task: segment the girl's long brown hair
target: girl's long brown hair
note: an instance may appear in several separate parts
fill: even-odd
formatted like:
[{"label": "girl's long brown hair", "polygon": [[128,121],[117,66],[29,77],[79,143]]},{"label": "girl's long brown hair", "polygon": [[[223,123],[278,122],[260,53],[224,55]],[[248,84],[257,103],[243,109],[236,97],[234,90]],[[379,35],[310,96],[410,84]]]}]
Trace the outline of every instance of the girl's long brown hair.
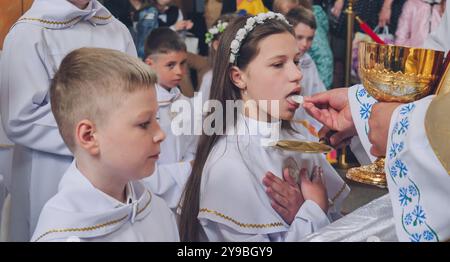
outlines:
[{"label": "girl's long brown hair", "polygon": [[[199,212],[200,190],[203,168],[210,152],[221,136],[216,134],[210,135],[203,134],[200,138],[193,167],[192,172],[188,180],[181,199],[181,214],[179,223],[180,237],[181,241],[199,241],[199,235],[201,227],[197,217]],[[220,38],[219,50],[216,54],[213,70],[213,75],[211,93],[210,99],[214,99],[220,101],[221,105],[225,109],[226,101],[230,100],[234,101],[242,99],[240,91],[232,82],[230,76],[230,69],[232,66],[229,62],[231,43],[235,37],[238,30],[244,26],[248,17],[238,17],[232,21]],[[284,22],[276,19],[265,20],[264,24],[258,25],[252,30],[242,42],[237,60],[236,66],[243,71],[249,64],[259,53],[258,44],[260,41],[273,34],[288,33],[294,35],[293,29]],[[223,134],[231,123],[226,123],[226,110],[223,111],[223,118],[224,123],[220,130]],[[238,113],[235,109],[234,116],[235,121]]]}]

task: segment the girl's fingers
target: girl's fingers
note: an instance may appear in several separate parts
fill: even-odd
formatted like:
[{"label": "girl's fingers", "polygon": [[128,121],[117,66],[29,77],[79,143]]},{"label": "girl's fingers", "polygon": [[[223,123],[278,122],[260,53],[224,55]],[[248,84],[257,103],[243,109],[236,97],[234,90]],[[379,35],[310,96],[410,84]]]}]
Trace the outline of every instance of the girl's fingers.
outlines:
[{"label": "girl's fingers", "polygon": [[271,199],[275,201],[281,206],[287,208],[289,203],[289,201],[283,196],[279,194],[275,191],[270,188],[269,187],[266,191],[266,192]]},{"label": "girl's fingers", "polygon": [[297,185],[294,178],[289,174],[289,169],[287,168],[286,167],[283,171],[283,177],[286,182],[290,185],[293,186],[297,186]]}]

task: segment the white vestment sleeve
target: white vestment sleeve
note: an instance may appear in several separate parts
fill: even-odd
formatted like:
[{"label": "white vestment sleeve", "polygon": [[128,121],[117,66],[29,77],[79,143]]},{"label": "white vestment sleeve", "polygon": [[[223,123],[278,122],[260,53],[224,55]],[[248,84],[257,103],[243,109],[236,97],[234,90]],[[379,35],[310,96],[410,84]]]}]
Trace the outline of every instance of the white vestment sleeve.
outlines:
[{"label": "white vestment sleeve", "polygon": [[426,112],[433,96],[430,96],[415,102],[398,107],[394,112],[391,119],[387,148],[385,166],[389,191],[392,203],[397,235],[400,241],[446,241],[450,239],[450,210],[447,203],[450,198],[450,177],[434,153],[427,137],[424,124]]},{"label": "white vestment sleeve", "polygon": [[425,48],[439,50],[447,52],[450,48],[450,18],[449,13],[450,9],[450,2],[448,1],[447,0],[446,6],[446,10],[443,17],[442,18],[441,22],[436,30],[431,33],[427,38],[423,46]]},{"label": "white vestment sleeve", "polygon": [[57,125],[51,110],[49,92],[50,79],[53,77],[48,70],[47,62],[49,58],[41,41],[40,42],[42,28],[36,26],[32,26],[25,24],[18,24],[5,40],[4,52],[2,53],[1,74],[1,111],[3,124],[5,131],[9,138],[15,143],[37,150],[60,155],[72,155],[61,138]]},{"label": "white vestment sleeve", "polygon": [[166,203],[170,209],[175,210],[177,207],[183,191],[186,182],[189,176],[192,169],[190,162],[178,162],[180,163],[166,164],[157,164],[155,172],[151,176],[144,179],[142,181],[150,190],[152,192],[160,197],[165,200]]},{"label": "white vestment sleeve", "polygon": [[362,85],[356,85],[348,88],[348,97],[350,105],[351,110],[352,118],[360,140],[362,146],[365,150],[368,156],[373,163],[377,158],[370,154],[371,143],[370,143],[368,138],[369,128],[368,122],[373,104],[377,102],[364,88]]},{"label": "white vestment sleeve", "polygon": [[299,210],[294,220],[287,231],[283,232],[267,234],[248,234],[239,232],[224,224],[207,219],[202,218],[200,221],[209,240],[213,242],[233,242],[237,241],[239,242],[243,241],[248,242],[282,242],[299,241],[320,228],[324,227],[330,223],[328,217],[316,203],[307,199]]}]

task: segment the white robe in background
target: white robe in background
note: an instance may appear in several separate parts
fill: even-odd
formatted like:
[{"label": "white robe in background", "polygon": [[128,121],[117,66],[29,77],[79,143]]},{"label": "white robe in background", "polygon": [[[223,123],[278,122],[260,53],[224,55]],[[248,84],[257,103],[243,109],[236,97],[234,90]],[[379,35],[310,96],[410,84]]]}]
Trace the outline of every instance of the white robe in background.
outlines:
[{"label": "white robe in background", "polygon": [[5,40],[1,63],[1,112],[4,129],[9,139],[16,144],[13,161],[11,188],[12,198],[11,241],[28,241],[34,229],[41,209],[47,200],[57,192],[57,185],[73,158],[60,135],[50,107],[49,94],[49,85],[62,59],[71,51],[83,47],[98,47],[115,49],[136,56],[136,51],[129,32],[125,26],[116,19],[96,0],[92,0],[85,10],[80,10],[69,2],[60,0],[35,0],[30,10],[26,12],[12,28]]},{"label": "white robe in background", "polygon": [[[161,144],[161,149],[159,158],[157,162],[156,174],[144,179],[144,183],[156,194],[163,198],[171,209],[175,210],[179,201],[186,182],[191,172],[191,166],[190,161],[194,160],[197,146],[197,141],[195,135],[175,135],[172,129],[172,119],[173,121],[178,113],[172,111],[171,107],[175,101],[183,100],[192,105],[191,100],[183,95],[178,88],[173,88],[168,91],[159,85],[156,85],[157,97],[159,106],[158,113],[159,123],[167,138]],[[184,120],[191,121],[192,117],[192,113]]]},{"label": "white robe in background", "polygon": [[[349,188],[327,161],[323,155],[317,154],[303,154],[261,146],[261,140],[269,138],[280,126],[280,122],[271,124],[256,121],[240,115],[236,126],[237,134],[234,127],[229,128],[226,135],[221,137],[210,153],[204,167],[202,176],[199,207],[200,211],[198,216],[204,232],[202,237],[210,241],[297,241],[324,226],[329,224],[330,219],[338,219],[342,202],[349,192]],[[324,178],[330,201],[330,209],[327,216],[317,204],[309,200],[304,202],[291,225],[286,224],[271,206],[270,200],[265,191],[266,187],[262,184],[262,180],[268,170],[278,177],[282,176],[283,167],[290,167],[291,174],[299,172],[299,168],[304,167],[311,172],[313,165],[321,165],[324,170]],[[287,131],[282,131],[279,139],[305,139],[301,134],[288,134]]]},{"label": "white robe in background", "polygon": [[[450,239],[450,210],[447,203],[450,198],[450,176],[436,156],[429,143],[424,124],[426,112],[433,96],[429,96],[414,102],[399,106],[393,113],[391,118],[387,145],[385,170],[387,177],[389,192],[392,204],[397,236],[400,241],[446,241]],[[368,127],[368,116],[376,100],[370,97],[361,84],[349,89],[349,97],[352,115],[360,139],[366,151],[369,152],[371,146],[367,139]]]},{"label": "white robe in background", "polygon": [[[327,91],[327,90],[319,76],[316,65],[312,59],[309,54],[305,53],[301,58],[299,63],[299,67],[303,76],[300,82],[301,89],[301,95],[306,96],[311,96],[317,93],[323,92]],[[322,128],[322,124],[313,118],[301,107],[295,112],[294,121],[298,121],[302,125],[308,130],[309,125],[314,128],[314,132],[308,131],[308,134],[305,134],[309,140],[319,140],[316,133]]]},{"label": "white robe in background", "polygon": [[31,241],[51,241],[55,242],[66,241],[124,242],[167,241],[179,241],[178,229],[174,215],[163,200],[148,190],[140,181],[130,182],[127,186],[127,203],[122,203],[94,187],[86,177],[78,170],[74,160],[60,182],[58,193],[47,202],[43,209]]},{"label": "white robe in background", "polygon": [[433,49],[447,52],[450,50],[450,16],[449,12],[450,8],[450,3],[448,0],[446,3],[446,7],[445,12],[439,25],[437,29],[430,34],[429,35],[423,45],[424,49],[425,48]]},{"label": "white robe in background", "polygon": [[307,96],[311,96],[317,93],[328,91],[319,76],[319,74],[315,63],[309,54],[305,53],[300,59],[299,67],[302,73],[303,77],[300,83],[302,90],[300,95]]}]

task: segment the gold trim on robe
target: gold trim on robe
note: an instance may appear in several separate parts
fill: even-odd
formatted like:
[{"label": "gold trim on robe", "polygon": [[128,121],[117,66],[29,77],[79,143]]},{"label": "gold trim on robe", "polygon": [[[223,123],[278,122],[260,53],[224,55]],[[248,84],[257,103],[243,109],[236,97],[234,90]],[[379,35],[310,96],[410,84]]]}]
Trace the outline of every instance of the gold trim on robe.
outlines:
[{"label": "gold trim on robe", "polygon": [[[118,219],[95,225],[87,227],[77,228],[52,229],[44,233],[37,238],[34,242],[37,242],[44,237],[52,233],[76,232],[92,231],[101,228],[116,224],[123,221],[131,215],[127,214],[126,215]],[[138,215],[142,212],[148,207],[151,202],[152,198],[152,194],[147,190],[147,194],[149,194],[149,199],[143,208],[141,209],[138,208],[136,215]]]}]

